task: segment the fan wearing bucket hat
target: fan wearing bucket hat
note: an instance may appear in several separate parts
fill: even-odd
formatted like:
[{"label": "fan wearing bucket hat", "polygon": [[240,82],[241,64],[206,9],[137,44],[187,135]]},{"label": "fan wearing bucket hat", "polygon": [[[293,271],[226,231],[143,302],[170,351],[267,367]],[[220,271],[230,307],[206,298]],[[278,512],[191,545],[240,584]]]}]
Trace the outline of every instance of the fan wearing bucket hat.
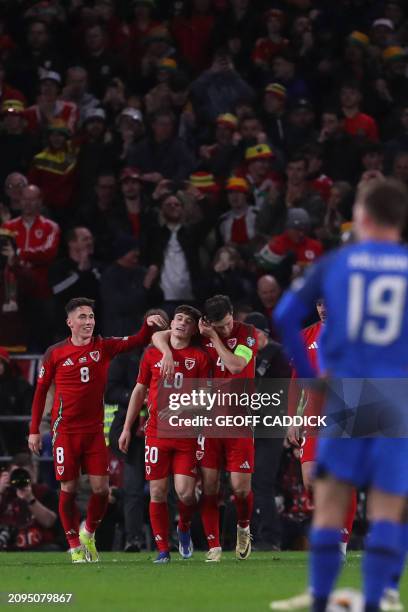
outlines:
[{"label": "fan wearing bucket hat", "polygon": [[219,220],[219,231],[224,244],[241,245],[248,245],[255,236],[255,226],[256,214],[249,201],[250,191],[249,185],[245,178],[238,177],[232,177],[227,181],[226,190],[228,203],[230,210],[222,215]]},{"label": "fan wearing bucket hat", "polygon": [[275,156],[272,150],[268,144],[259,144],[248,147],[245,151],[245,169],[240,169],[237,174],[244,176],[249,183],[254,200],[256,210],[260,210],[269,196],[269,191],[277,192],[281,191],[283,184],[282,178],[278,172],[273,169],[272,164]]},{"label": "fan wearing bucket hat", "polygon": [[77,127],[79,119],[79,111],[77,106],[74,102],[66,101],[61,98],[62,79],[60,74],[54,71],[41,70],[38,83],[39,89],[39,99],[38,103],[26,109],[25,116],[29,132],[36,134],[41,130],[45,130],[49,122],[58,119],[64,121],[70,130],[74,133]]},{"label": "fan wearing bucket hat", "polygon": [[55,214],[70,208],[73,204],[73,198],[77,183],[77,151],[70,141],[71,132],[67,124],[62,119],[57,119],[49,123],[47,131],[47,147],[34,157],[28,175],[29,181],[42,189],[44,205]]},{"label": "fan wearing bucket hat", "polygon": [[264,89],[262,101],[261,118],[270,142],[272,142],[281,149],[284,149],[286,145],[287,119],[287,91],[285,86],[277,82],[271,82]]},{"label": "fan wearing bucket hat", "polygon": [[236,160],[237,151],[234,142],[234,135],[238,127],[238,120],[236,116],[230,113],[223,113],[218,116],[215,121],[215,140],[208,144],[202,145],[199,150],[200,157],[204,162],[207,168],[218,178],[225,179],[231,174],[233,165]]}]

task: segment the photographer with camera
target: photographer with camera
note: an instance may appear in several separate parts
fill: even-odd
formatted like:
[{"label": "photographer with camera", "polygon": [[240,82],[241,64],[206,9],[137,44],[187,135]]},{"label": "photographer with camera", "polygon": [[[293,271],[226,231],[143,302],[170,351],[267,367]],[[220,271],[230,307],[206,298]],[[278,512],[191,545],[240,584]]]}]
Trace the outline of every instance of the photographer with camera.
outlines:
[{"label": "photographer with camera", "polygon": [[47,485],[36,483],[36,477],[34,467],[30,457],[27,453],[20,453],[13,458],[9,469],[3,469],[0,473],[0,550],[59,550],[56,538],[57,515],[56,511],[58,504],[57,496]]}]

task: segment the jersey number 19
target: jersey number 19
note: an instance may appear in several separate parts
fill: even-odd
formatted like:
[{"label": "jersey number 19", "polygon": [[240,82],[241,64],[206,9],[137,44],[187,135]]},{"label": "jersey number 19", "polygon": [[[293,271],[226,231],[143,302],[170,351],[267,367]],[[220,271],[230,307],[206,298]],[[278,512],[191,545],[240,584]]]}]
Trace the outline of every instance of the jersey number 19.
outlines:
[{"label": "jersey number 19", "polygon": [[354,273],[350,276],[349,285],[348,308],[348,337],[354,341],[360,339],[368,344],[383,346],[389,345],[399,338],[401,330],[406,301],[407,280],[401,275],[381,275],[368,282],[364,275],[360,273]]}]

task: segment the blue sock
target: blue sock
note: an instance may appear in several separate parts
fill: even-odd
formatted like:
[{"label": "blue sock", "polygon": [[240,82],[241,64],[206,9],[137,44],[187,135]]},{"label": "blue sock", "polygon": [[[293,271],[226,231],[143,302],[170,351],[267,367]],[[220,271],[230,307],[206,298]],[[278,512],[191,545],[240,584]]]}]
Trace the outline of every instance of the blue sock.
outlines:
[{"label": "blue sock", "polygon": [[399,586],[400,580],[404,571],[407,556],[408,548],[408,524],[404,524],[402,527],[403,531],[403,539],[404,545],[403,550],[400,551],[397,562],[393,568],[390,582],[387,587],[395,590],[399,590]]},{"label": "blue sock", "polygon": [[363,563],[364,593],[367,610],[374,610],[379,609],[379,604],[385,588],[389,586],[394,571],[398,564],[402,550],[403,529],[402,525],[388,521],[378,521],[372,523],[370,531],[366,539],[365,553]]},{"label": "blue sock", "polygon": [[341,530],[332,528],[312,528],[310,535],[310,585],[314,599],[313,608],[313,612],[324,612],[326,607],[329,596],[332,590],[341,566],[341,556],[339,543],[341,538]]}]

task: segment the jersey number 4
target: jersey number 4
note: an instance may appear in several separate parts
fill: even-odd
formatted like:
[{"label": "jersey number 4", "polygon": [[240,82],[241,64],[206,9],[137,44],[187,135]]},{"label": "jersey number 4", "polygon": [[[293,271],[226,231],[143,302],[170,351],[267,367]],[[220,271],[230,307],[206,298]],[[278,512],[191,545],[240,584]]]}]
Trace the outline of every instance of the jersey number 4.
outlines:
[{"label": "jersey number 4", "polygon": [[367,283],[363,273],[354,273],[350,276],[349,287],[348,312],[348,337],[352,340],[360,339],[368,344],[386,346],[397,340],[400,336],[406,301],[407,282],[404,277],[397,275],[382,275]]}]

